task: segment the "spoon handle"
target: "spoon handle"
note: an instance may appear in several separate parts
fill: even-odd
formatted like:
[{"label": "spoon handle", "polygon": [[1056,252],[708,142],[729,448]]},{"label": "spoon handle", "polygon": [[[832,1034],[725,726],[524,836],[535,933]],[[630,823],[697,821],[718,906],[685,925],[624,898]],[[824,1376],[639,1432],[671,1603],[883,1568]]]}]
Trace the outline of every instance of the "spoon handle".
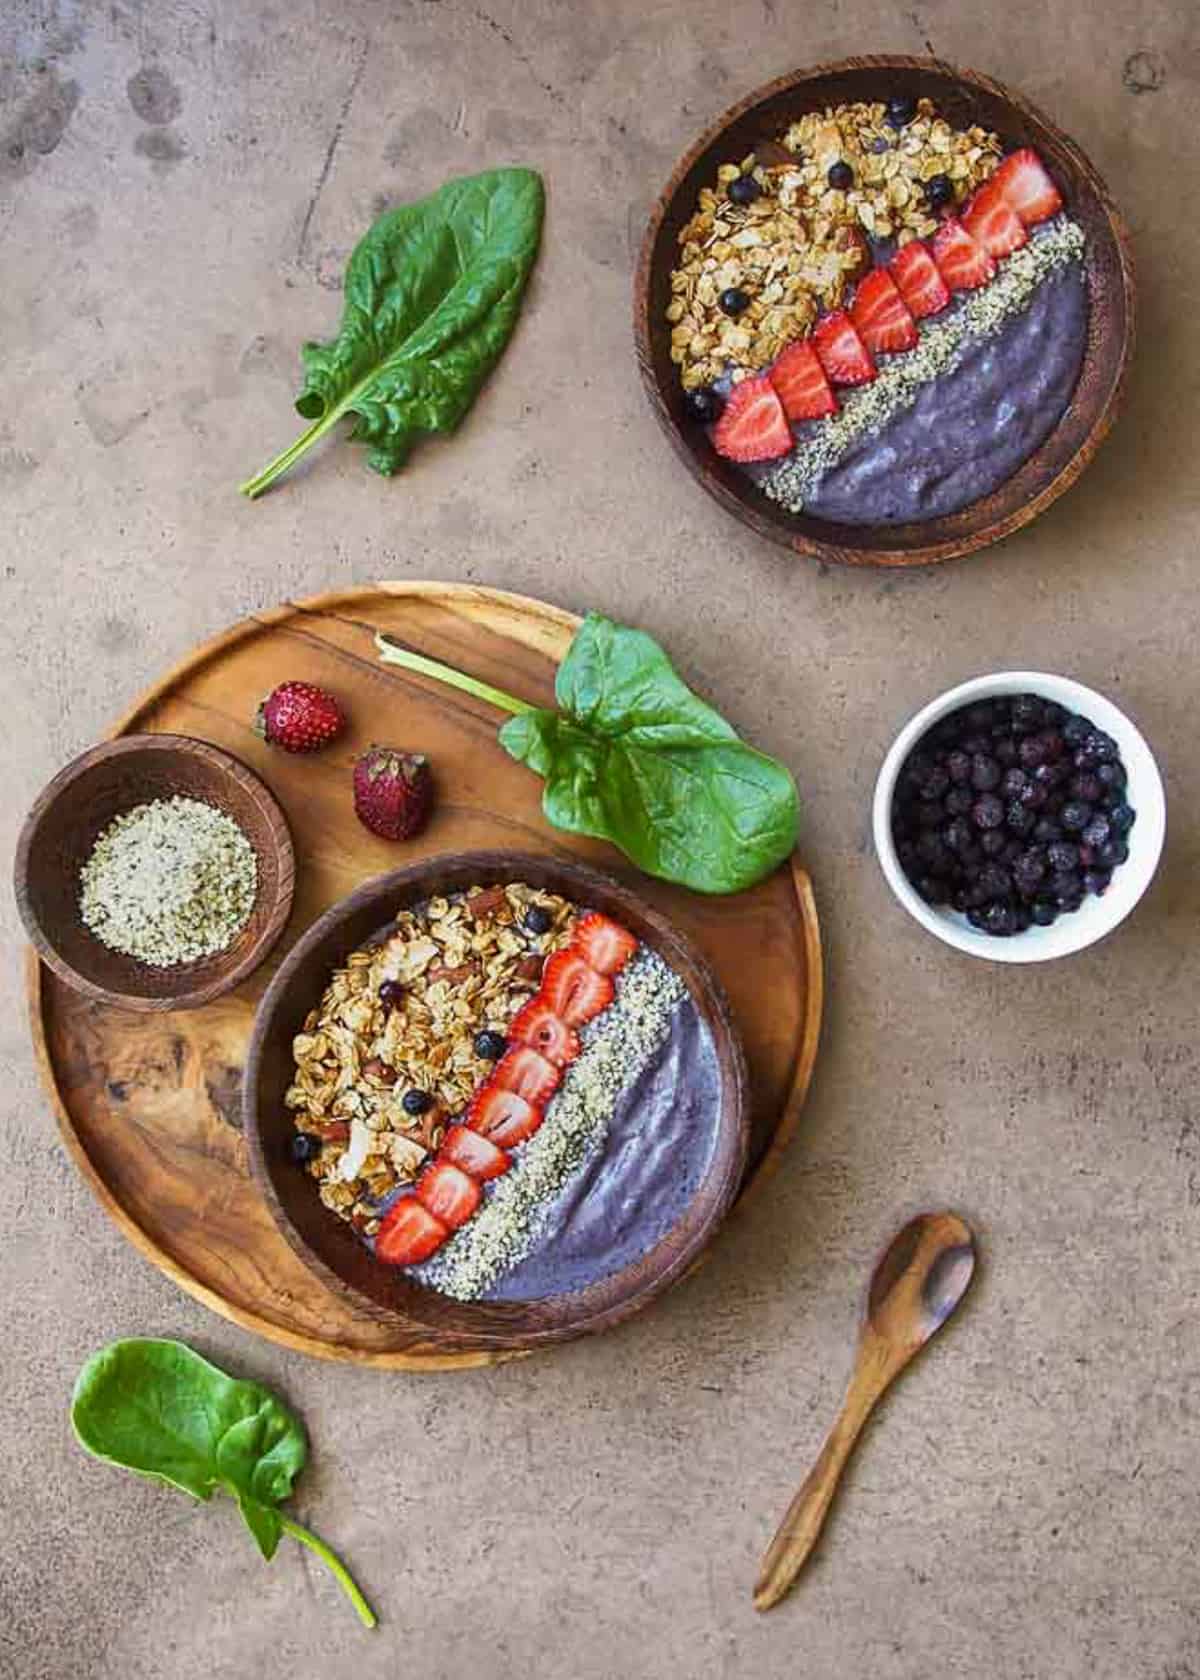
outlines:
[{"label": "spoon handle", "polygon": [[787,1594],[817,1542],[842,1472],[872,1408],[906,1360],[897,1359],[895,1351],[868,1327],[860,1343],[855,1367],[843,1405],[813,1467],[793,1499],[765,1555],[754,1591],[754,1607],[762,1612],[771,1608]]}]

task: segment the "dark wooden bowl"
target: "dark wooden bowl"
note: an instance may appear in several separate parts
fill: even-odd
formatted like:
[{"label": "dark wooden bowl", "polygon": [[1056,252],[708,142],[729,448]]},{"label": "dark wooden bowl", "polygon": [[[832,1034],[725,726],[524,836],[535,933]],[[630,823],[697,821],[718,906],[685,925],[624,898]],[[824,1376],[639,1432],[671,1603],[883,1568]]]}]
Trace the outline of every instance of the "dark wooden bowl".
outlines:
[{"label": "dark wooden bowl", "polygon": [[[294,884],[294,850],[284,813],[262,781],[236,757],[200,740],[174,734],[142,734],[115,739],[90,749],[61,771],[42,792],[26,820],[19,839],[15,867],[15,894],[27,933],[42,958],[65,981],[97,1001],[131,1010],[160,1011],[196,1008],[233,989],[263,961],[279,937],[290,915]],[[79,872],[99,835],[117,815],[141,803],[175,795],[190,796],[219,808],[238,823],[258,855],[258,895],[250,919],[235,942],[221,954],[169,968],[156,968],[109,949],[84,926],[78,910]]]},{"label": "dark wooden bowl", "polygon": [[[749,94],[707,130],[680,161],[655,206],[642,245],[634,288],[634,328],[638,361],[652,407],[687,469],[726,509],[766,538],[819,560],[860,565],[916,565],[961,556],[997,541],[1031,521],[1072,484],[1089,462],[1117,416],[1133,347],[1135,291],[1129,235],[1100,175],[1075,143],[1026,100],[986,76],[927,58],[876,55],[791,73]],[[683,418],[683,391],[669,355],[671,329],[665,319],[679,230],[691,216],[701,187],[712,183],[718,164],[741,159],[810,110],[845,101],[885,99],[897,90],[931,98],[955,126],[978,123],[997,132],[1009,146],[1032,145],[1046,160],[1087,238],[1085,265],[1090,302],[1088,342],[1077,388],[1059,424],[1036,452],[997,490],[953,515],[907,524],[850,526],[786,512],[715,452],[701,428]]]},{"label": "dark wooden bowl", "polygon": [[[376,1317],[399,1317],[437,1331],[439,1347],[522,1348],[603,1330],[639,1310],[692,1267],[730,1206],[744,1172],[749,1134],[746,1070],[742,1050],[722,989],[704,958],[669,922],[617,882],[588,868],[557,858],[500,851],[438,856],[365,883],[319,918],[289,952],[262,999],[255,1022],[243,1083],[243,1114],[252,1171],[283,1234],[300,1258],[339,1296]],[[321,1205],[313,1179],[290,1161],[289,1144],[295,1129],[283,1099],[293,1076],[292,1040],[338,965],[355,949],[379,935],[403,907],[474,885],[525,881],[613,915],[665,959],[685,981],[714,1041],[721,1081],[718,1132],[712,1164],[692,1202],[675,1226],[637,1262],[584,1290],[525,1303],[461,1303],[437,1293],[376,1260],[346,1224]]]}]

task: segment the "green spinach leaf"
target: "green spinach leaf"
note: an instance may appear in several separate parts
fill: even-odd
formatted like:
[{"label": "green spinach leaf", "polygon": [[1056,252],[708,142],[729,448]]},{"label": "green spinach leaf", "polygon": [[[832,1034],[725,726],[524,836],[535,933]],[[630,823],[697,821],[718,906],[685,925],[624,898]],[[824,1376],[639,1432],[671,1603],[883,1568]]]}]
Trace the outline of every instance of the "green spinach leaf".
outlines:
[{"label": "green spinach leaf", "polygon": [[301,1422],[265,1386],[232,1378],[182,1343],[173,1340],[129,1339],[112,1343],[88,1359],[77,1380],[70,1414],[79,1443],[95,1456],[177,1488],[204,1502],[217,1490],[233,1496],[264,1558],[271,1559],[284,1532],[308,1546],[329,1566],[367,1627],[376,1619],[343,1565],[321,1540],[276,1508],[288,1496],[307,1459],[307,1442]]},{"label": "green spinach leaf", "polygon": [[586,617],[556,675],[557,709],[539,709],[410,652],[382,635],[376,640],[383,659],[448,681],[514,714],[502,727],[498,738],[508,752],[545,779],[543,808],[548,820],[559,829],[610,840],[645,872],[712,895],[739,892],[763,879],[791,853],[797,839],[798,803],[794,781],[786,767],[743,743],[728,722],[684,685],[661,648],[648,635],[594,614]]},{"label": "green spinach leaf", "polygon": [[302,350],[306,381],[295,407],[313,425],[292,445],[240,489],[256,498],[346,413],[357,416],[352,436],[369,444],[368,465],[386,476],[397,472],[420,433],[453,431],[470,407],[510,338],[539,243],[544,210],[542,178],[532,170],[509,168],[449,181],[426,199],[386,212],[365,235],[349,259],[343,316],[337,337],[326,344],[307,343]]}]

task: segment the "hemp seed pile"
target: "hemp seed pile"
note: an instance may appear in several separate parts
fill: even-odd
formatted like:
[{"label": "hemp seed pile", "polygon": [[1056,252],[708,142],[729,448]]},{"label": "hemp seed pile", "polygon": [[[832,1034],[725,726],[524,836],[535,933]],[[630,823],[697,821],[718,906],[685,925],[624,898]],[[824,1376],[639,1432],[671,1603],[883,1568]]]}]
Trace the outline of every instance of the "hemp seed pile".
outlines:
[{"label": "hemp seed pile", "polygon": [[229,816],[205,803],[182,795],[138,805],[118,817],[101,833],[80,873],[80,913],[85,924],[107,947],[157,967],[170,967],[222,952],[233,943],[251,916],[257,892],[257,856],[245,834]]}]

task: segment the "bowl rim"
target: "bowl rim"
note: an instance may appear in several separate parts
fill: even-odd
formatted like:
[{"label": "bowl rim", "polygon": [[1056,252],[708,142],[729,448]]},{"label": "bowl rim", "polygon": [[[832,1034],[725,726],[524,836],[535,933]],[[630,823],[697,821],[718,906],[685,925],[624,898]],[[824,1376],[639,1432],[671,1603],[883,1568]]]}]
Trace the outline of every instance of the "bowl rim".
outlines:
[{"label": "bowl rim", "polygon": [[[682,155],[655,200],[641,242],[633,279],[633,332],[636,356],[645,394],[672,447],[693,478],[733,516],[776,545],[820,561],[856,566],[895,566],[926,565],[963,557],[995,544],[1033,521],[1074,484],[1111,430],[1123,406],[1136,336],[1136,287],[1130,231],[1099,171],[1078,144],[1038,106],[1014,89],[980,71],[938,58],[904,54],[873,54],[835,60],[791,71],[755,88],[716,117]],[[730,126],[761,104],[825,77],[859,71],[892,72],[912,70],[938,73],[1006,102],[1027,122],[1041,127],[1067,155],[1092,190],[1113,238],[1119,264],[1125,311],[1125,330],[1102,407],[1075,451],[1050,481],[1017,508],[978,529],[900,549],[881,545],[848,548],[832,538],[818,538],[786,525],[782,516],[770,516],[712,474],[691,446],[667,404],[655,373],[651,317],[654,253],[663,224],[687,175]],[[828,523],[830,531],[850,529]],[[1053,431],[1034,455],[1049,444]]]},{"label": "bowl rim", "polygon": [[[446,1339],[497,1349],[523,1349],[600,1332],[636,1314],[699,1263],[731,1209],[744,1175],[750,1140],[750,1090],[744,1048],[725,993],[714,969],[695,942],[627,883],[575,859],[552,853],[531,853],[517,849],[489,848],[433,855],[370,878],[328,908],[300,936],[277,969],[256,1010],[243,1076],[242,1115],[251,1171],[274,1221],[296,1255],[329,1288],[353,1302],[378,1321],[399,1318],[423,1324]],[[572,883],[572,894],[585,895],[590,888],[633,906],[658,934],[685,950],[704,986],[708,1014],[720,1029],[728,1056],[729,1076],[722,1092],[722,1116],[718,1136],[725,1135],[726,1157],[706,1215],[663,1267],[621,1299],[562,1322],[500,1330],[446,1331],[436,1317],[387,1307],[350,1282],[310,1245],[294,1224],[275,1187],[261,1136],[259,1090],[264,1052],[280,1000],[298,966],[331,933],[375,900],[389,900],[449,866],[478,869],[482,880],[493,870],[552,869]],[[544,1302],[569,1302],[573,1291],[528,1302],[499,1305],[542,1306]],[[599,1282],[613,1285],[635,1266],[635,1262]],[[453,1303],[465,1309],[485,1303]]]},{"label": "bowl rim", "polygon": [[[231,991],[260,966],[280,938],[291,914],[295,885],[294,841],[283,808],[261,776],[234,753],[200,738],[169,732],[146,732],[119,736],[97,743],[66,764],[42,789],[22,824],[14,856],[14,894],[24,929],[37,954],[67,985],[98,1003],[143,1014],[198,1008]],[[198,985],[184,983],[196,964],[181,964],[163,972],[181,981],[179,989],[153,996],[130,993],[103,984],[82,973],[63,956],[35,913],[29,889],[32,852],[47,816],[76,782],[97,766],[146,751],[205,760],[224,775],[254,792],[267,814],[275,838],[278,886],[271,912],[252,944],[232,966]]]},{"label": "bowl rim", "polygon": [[[872,828],[876,858],[895,897],[915,920],[948,946],[971,956],[1003,964],[1038,963],[1072,955],[1105,938],[1131,914],[1154,878],[1165,842],[1166,800],[1161,774],[1151,748],[1133,720],[1108,697],[1075,679],[1040,671],[1010,670],[990,673],[963,681],[926,702],[901,728],[884,758],[876,780],[872,805]],[[1133,788],[1136,774],[1137,848],[1114,875],[1114,883],[1102,899],[1088,898],[1081,910],[1059,920],[1048,929],[1034,928],[1006,940],[980,933],[950,912],[926,905],[909,882],[896,855],[890,820],[893,793],[903,761],[932,724],[973,700],[1029,691],[1084,713],[1116,738]]]}]

